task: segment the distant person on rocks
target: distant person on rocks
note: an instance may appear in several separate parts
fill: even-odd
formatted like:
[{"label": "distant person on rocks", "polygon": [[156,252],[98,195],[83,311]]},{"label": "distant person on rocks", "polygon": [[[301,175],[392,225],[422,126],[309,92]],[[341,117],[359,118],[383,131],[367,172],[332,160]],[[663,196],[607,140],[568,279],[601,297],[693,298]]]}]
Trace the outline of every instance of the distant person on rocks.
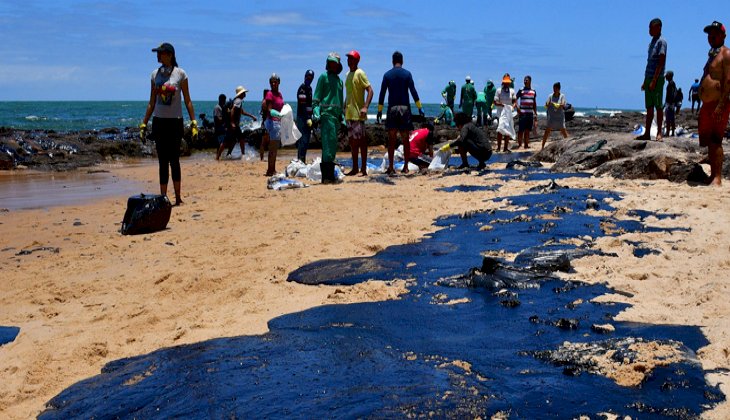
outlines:
[{"label": "distant person on rocks", "polygon": [[[402,67],[403,63],[403,54],[396,50],[392,56],[393,68],[384,74],[379,94],[377,120],[379,124],[382,114],[386,92],[388,92],[388,105],[386,125],[388,132],[388,160],[389,166],[386,173],[390,175],[395,175],[394,162],[394,156],[397,133],[400,133],[401,142],[405,145],[409,137],[409,133],[413,128],[410,109],[409,92],[412,96],[420,116],[425,116],[423,109],[410,72]],[[410,160],[409,148],[404,147],[404,157],[406,162]],[[403,173],[408,173],[408,165],[404,165]]]},{"label": "distant person on rocks", "polygon": [[451,108],[446,104],[442,102],[440,106],[441,111],[437,118],[435,119],[434,123],[439,124],[437,123],[442,122],[447,125],[451,127],[455,127],[453,120],[454,116]]},{"label": "distant person on rocks", "polygon": [[160,190],[161,195],[167,195],[167,190],[170,173],[173,181],[175,196],[175,206],[183,204],[181,196],[181,172],[179,158],[181,141],[184,131],[182,109],[183,99],[191,122],[192,137],[197,139],[198,129],[193,104],[190,97],[187,73],[177,64],[174,47],[168,43],[163,43],[158,47],[151,50],[157,54],[157,61],[162,65],[151,73],[151,85],[149,100],[143,120],[140,126],[140,136],[144,138],[149,119],[153,117],[151,137],[155,140],[158,157]]},{"label": "distant person on rocks", "polygon": [[665,77],[667,82],[664,107],[666,120],[666,127],[665,136],[675,136],[675,114],[677,90],[676,85],[673,79],[674,75],[673,71],[667,71]]},{"label": "distant person on rocks", "polygon": [[425,123],[421,129],[414,130],[410,133],[409,142],[410,158],[409,162],[415,164],[421,169],[426,169],[430,164],[433,157],[433,144],[435,143],[434,130],[434,126],[430,123]]},{"label": "distant person on rocks", "polygon": [[486,167],[486,161],[491,157],[492,153],[491,143],[487,135],[483,129],[476,127],[470,116],[462,112],[458,112],[455,116],[456,125],[460,132],[458,137],[453,141],[441,148],[442,151],[447,151],[457,146],[462,162],[458,169],[469,168],[467,153],[471,154],[478,162],[477,169],[481,170]]},{"label": "distant person on rocks", "polygon": [[471,77],[467,75],[465,79],[465,84],[462,86],[461,91],[459,108],[466,114],[471,117],[473,115],[474,105],[477,97],[475,88],[472,82]]},{"label": "distant person on rocks", "polygon": [[645,104],[647,112],[646,117],[646,129],[644,134],[636,138],[638,140],[651,140],[650,132],[656,109],[657,125],[657,133],[656,140],[661,141],[662,137],[663,115],[663,97],[664,73],[667,51],[667,42],[661,37],[662,27],[662,21],[658,18],[654,18],[649,25],[649,33],[652,38],[648,48],[648,55],[643,84],[640,89],[645,92]]},{"label": "distant person on rocks", "polygon": [[[514,122],[511,114],[516,102],[516,98],[514,90],[511,86],[514,84],[508,72],[503,76],[501,88],[495,92],[494,104],[497,108],[500,121],[503,119],[502,115],[506,112],[510,113],[503,118],[509,125],[509,129],[508,131],[514,133]],[[508,152],[509,150],[508,146],[511,136],[503,133],[503,131],[498,125],[497,134],[497,151],[499,151],[504,137],[504,143],[503,152]]]},{"label": "distant person on rocks", "polygon": [[245,140],[242,132],[240,128],[240,120],[242,115],[245,115],[254,121],[258,120],[255,116],[245,111],[243,107],[244,99],[248,91],[242,86],[238,86],[231,106],[229,112],[226,140],[222,143],[220,143],[215,160],[219,160],[221,155],[227,144],[230,144],[231,149],[237,140],[239,143],[242,156],[245,152]]},{"label": "distant person on rocks", "polygon": [[691,101],[691,107],[693,115],[695,111],[695,102],[697,105],[697,111],[699,111],[701,104],[699,93],[700,82],[699,79],[695,79],[695,81],[692,85],[688,93],[688,101]]},{"label": "distant person on rocks", "polygon": [[730,49],[723,45],[726,37],[726,29],[722,23],[715,21],[703,29],[707,33],[710,46],[709,56],[705,66],[699,90],[699,95],[703,105],[699,111],[698,123],[699,139],[700,145],[708,147],[708,155],[711,169],[710,180],[710,185],[721,186],[723,159],[723,153],[722,142],[725,135],[730,114],[730,101],[728,97],[730,93]]},{"label": "distant person on rocks", "polygon": [[326,72],[319,76],[313,97],[314,110],[313,115],[314,119],[319,121],[322,145],[322,157],[320,165],[323,184],[333,184],[339,181],[335,176],[335,162],[338,140],[338,132],[345,119],[343,107],[344,103],[343,90],[343,84],[339,76],[343,69],[339,54],[331,51],[326,60]]},{"label": "distant person on rocks", "polygon": [[[367,175],[367,148],[368,144],[365,131],[365,122],[367,119],[367,112],[374,95],[373,90],[365,72],[358,67],[361,58],[358,51],[352,50],[347,55],[347,62],[349,70],[346,76],[345,87],[346,92],[345,109],[345,116],[352,157],[352,170],[345,175],[350,176],[360,174],[363,176]],[[362,160],[361,165],[358,167],[358,151]]]},{"label": "distant person on rocks", "polygon": [[214,125],[211,121],[207,119],[206,113],[202,113],[198,115],[198,116],[201,126],[205,129],[209,129],[214,128]]},{"label": "distant person on rocks", "polygon": [[486,100],[487,102],[486,106],[488,117],[489,115],[488,125],[491,124],[492,114],[492,110],[494,102],[494,98],[496,93],[496,88],[492,80],[489,80],[484,88],[484,92],[486,96]]},{"label": "distant person on rocks", "polygon": [[306,155],[309,142],[311,138],[313,105],[312,104],[312,89],[311,85],[314,78],[314,71],[310,69],[305,72],[304,81],[299,87],[297,93],[297,118],[296,123],[297,127],[301,133],[301,137],[297,142],[297,158],[302,162],[306,162]]},{"label": "distant person on rocks", "polygon": [[276,174],[276,161],[278,150],[281,145],[281,125],[280,121],[281,117],[280,113],[285,103],[282,95],[279,90],[280,82],[280,78],[276,73],[272,73],[269,80],[271,90],[266,95],[264,100],[266,117],[264,124],[269,136],[268,167],[265,176],[272,176]]},{"label": "distant person on rocks", "polygon": [[214,133],[219,144],[223,144],[225,141],[227,122],[228,120],[224,113],[224,109],[226,102],[226,95],[221,93],[218,98],[218,104],[214,108],[213,112],[214,120]]},{"label": "distant person on rocks", "polygon": [[528,150],[529,146],[530,133],[537,127],[537,118],[536,91],[531,88],[531,76],[527,75],[524,79],[524,87],[518,91],[517,95],[518,127],[517,140],[518,138],[518,147],[522,146]]},{"label": "distant person on rocks", "polygon": [[677,91],[675,99],[675,114],[679,116],[684,96],[681,88],[678,88]]},{"label": "distant person on rocks", "polygon": [[547,140],[553,130],[559,130],[564,138],[569,137],[565,125],[565,110],[567,103],[565,96],[561,92],[561,85],[559,81],[553,84],[553,94],[548,97],[545,105],[547,109],[547,126],[543,136],[541,149],[544,147]]},{"label": "distant person on rocks", "polygon": [[446,100],[447,105],[451,110],[453,114],[455,99],[456,91],[457,87],[455,81],[451,80],[447,85],[441,92],[442,97]]}]

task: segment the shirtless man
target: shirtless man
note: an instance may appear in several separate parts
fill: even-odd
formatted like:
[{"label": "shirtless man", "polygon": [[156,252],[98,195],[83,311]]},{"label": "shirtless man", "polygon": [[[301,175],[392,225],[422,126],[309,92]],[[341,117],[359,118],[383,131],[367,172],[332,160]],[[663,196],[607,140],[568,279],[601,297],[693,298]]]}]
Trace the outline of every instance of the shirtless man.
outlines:
[{"label": "shirtless man", "polygon": [[711,47],[708,60],[705,66],[699,90],[699,95],[703,105],[700,110],[698,128],[700,146],[707,146],[711,170],[710,179],[710,186],[721,186],[723,158],[723,152],[722,143],[730,114],[730,101],[728,97],[730,93],[730,49],[724,46],[726,31],[724,25],[719,22],[715,21],[713,23],[705,27],[704,31],[708,36],[708,42]]}]

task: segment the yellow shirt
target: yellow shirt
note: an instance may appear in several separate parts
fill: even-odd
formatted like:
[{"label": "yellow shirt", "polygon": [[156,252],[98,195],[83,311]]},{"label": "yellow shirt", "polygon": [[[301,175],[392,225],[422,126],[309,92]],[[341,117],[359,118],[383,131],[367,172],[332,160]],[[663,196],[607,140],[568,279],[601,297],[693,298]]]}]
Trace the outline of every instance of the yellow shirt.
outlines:
[{"label": "yellow shirt", "polygon": [[364,71],[358,68],[356,71],[347,73],[345,85],[347,94],[345,103],[346,109],[345,116],[346,120],[365,120],[367,117],[361,119],[360,110],[364,105],[365,101],[364,93],[366,88],[370,86],[370,83]]}]

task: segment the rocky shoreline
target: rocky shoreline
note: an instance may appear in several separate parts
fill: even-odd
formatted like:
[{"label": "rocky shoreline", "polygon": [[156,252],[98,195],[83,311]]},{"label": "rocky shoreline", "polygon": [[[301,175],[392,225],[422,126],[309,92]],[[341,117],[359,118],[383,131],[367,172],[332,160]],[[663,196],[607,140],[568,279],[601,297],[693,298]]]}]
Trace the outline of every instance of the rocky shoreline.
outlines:
[{"label": "rocky shoreline", "polygon": [[[661,178],[682,182],[693,169],[693,165],[702,159],[703,149],[698,147],[696,139],[682,138],[669,138],[658,147],[656,142],[632,142],[633,137],[631,133],[638,124],[644,124],[644,115],[640,113],[619,113],[614,115],[577,117],[566,124],[571,137],[567,140],[550,140],[544,151],[534,154],[533,160],[556,163],[554,171],[571,171],[596,170],[596,174],[608,174],[620,178]],[[22,130],[0,127],[0,170],[29,169],[52,171],[62,171],[91,166],[106,161],[149,156],[155,156],[154,141],[139,142],[138,128],[91,130],[73,132],[60,132],[49,130]],[[194,142],[187,129],[181,150],[183,155],[188,155],[194,150],[205,150],[217,148],[217,142],[212,130],[201,130],[199,137]],[[649,173],[615,169],[630,166],[627,156],[647,151],[657,152],[661,157],[655,157],[653,165],[663,168]],[[384,146],[387,141],[387,131],[383,124],[368,124],[366,130],[370,146]],[[697,130],[696,116],[685,110],[677,118],[677,125],[691,133]],[[456,129],[442,125],[436,125],[436,138],[440,142],[454,139],[458,134]],[[586,157],[582,151],[602,139],[608,140],[608,144],[592,156]],[[318,136],[314,134],[310,146],[313,150],[321,147]],[[340,136],[340,151],[348,151],[349,147],[345,138]],[[541,129],[537,136],[533,136],[533,148],[537,150],[542,133]],[[486,130],[493,139],[495,130],[491,127]],[[726,177],[730,175],[730,166],[726,167]],[[618,164],[614,161],[625,159]],[[653,144],[647,148],[647,143]]]}]

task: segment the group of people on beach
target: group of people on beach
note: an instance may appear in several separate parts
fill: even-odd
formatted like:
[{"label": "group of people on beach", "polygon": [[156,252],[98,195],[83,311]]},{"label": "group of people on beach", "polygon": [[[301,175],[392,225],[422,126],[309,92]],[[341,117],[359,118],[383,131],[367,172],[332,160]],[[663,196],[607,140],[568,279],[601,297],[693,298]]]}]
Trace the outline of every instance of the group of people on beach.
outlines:
[{"label": "group of people on beach", "polygon": [[[360,53],[354,49],[346,54],[349,71],[343,83],[339,76],[343,69],[339,54],[332,52],[326,57],[325,72],[320,75],[313,92],[314,70],[307,70],[297,93],[296,127],[302,135],[297,142],[297,156],[304,163],[313,125],[319,124],[322,147],[321,170],[323,183],[335,183],[335,160],[338,132],[345,124],[352,155],[353,168],[346,175],[367,175],[367,143],[364,126],[374,93],[366,73],[359,67]],[[454,115],[456,84],[451,80],[441,93],[446,102],[435,122],[442,121],[460,130],[457,139],[442,147],[443,152],[457,146],[464,167],[468,166],[467,153],[477,159],[482,169],[492,153],[491,141],[482,126],[492,124],[492,107],[497,111],[497,151],[509,152],[509,140],[517,138],[517,147],[529,148],[530,133],[537,128],[537,98],[530,75],[524,77],[524,87],[515,94],[513,77],[505,73],[499,89],[490,80],[481,92],[477,93],[471,77],[467,76],[462,87],[458,113]],[[160,66],[151,73],[149,102],[140,127],[140,137],[145,138],[150,117],[153,123],[150,138],[155,140],[159,163],[160,193],[166,195],[169,176],[173,179],[176,205],[182,204],[179,147],[183,132],[182,103],[188,112],[192,137],[197,137],[198,129],[185,71],[178,66],[173,46],[167,42],[152,49]],[[707,146],[711,170],[709,184],[720,185],[723,156],[722,142],[730,115],[730,51],[725,47],[726,29],[722,23],[715,21],[703,28],[711,46],[701,79],[696,79],[689,92],[689,101],[698,105],[700,146]],[[422,121],[425,116],[411,73],[403,67],[403,54],[396,50],[392,55],[392,68],[383,75],[377,106],[377,123],[382,121],[386,93],[388,97],[385,126],[388,132],[387,150],[388,162],[387,175],[395,174],[394,157],[398,135],[403,143],[404,173],[409,173],[408,161],[422,168],[428,164],[427,154],[433,157],[433,124],[428,123],[414,132],[410,96],[414,101]],[[683,99],[681,89],[676,89],[673,71],[666,72],[667,42],[661,37],[662,21],[657,18],[649,23],[650,42],[642,89],[645,95],[647,132],[636,139],[650,140],[650,127],[656,114],[658,128],[656,140],[661,141],[664,133],[662,128],[665,111],[667,118],[667,136],[674,133],[674,117]],[[279,89],[280,79],[275,72],[269,79],[270,89],[265,91],[261,109],[268,145],[267,177],[276,174],[276,156],[281,143],[281,119],[285,101]],[[241,115],[256,121],[257,117],[245,111],[242,104],[248,90],[239,85],[230,104],[222,94],[214,111],[214,124],[219,143],[218,159],[227,143],[239,141],[243,147],[240,125]],[[567,138],[565,123],[566,100],[559,81],[545,103],[547,110],[547,123],[542,142],[542,147],[554,129]],[[514,130],[513,107],[518,114],[518,131]],[[665,80],[667,84],[666,102],[663,97]],[[472,119],[475,107],[477,112],[476,124]]]},{"label": "group of people on beach", "polygon": [[[725,136],[730,115],[730,51],[724,44],[726,36],[726,28],[721,22],[714,21],[702,29],[707,35],[710,48],[701,79],[696,79],[689,92],[689,99],[692,103],[692,113],[696,102],[698,106],[698,132],[700,145],[708,148],[708,158],[711,170],[709,185],[721,186],[723,155],[722,142]],[[661,142],[664,134],[674,134],[675,126],[674,115],[682,101],[681,90],[676,88],[673,71],[665,71],[667,60],[667,42],[662,36],[662,21],[658,17],[649,22],[649,34],[651,38],[648,49],[647,63],[641,88],[645,95],[646,117],[646,131],[636,140],[651,140],[650,128],[656,114],[657,133],[655,139]],[[667,119],[667,132],[663,131],[665,111]],[[666,80],[666,101],[663,100],[663,88]]]}]

